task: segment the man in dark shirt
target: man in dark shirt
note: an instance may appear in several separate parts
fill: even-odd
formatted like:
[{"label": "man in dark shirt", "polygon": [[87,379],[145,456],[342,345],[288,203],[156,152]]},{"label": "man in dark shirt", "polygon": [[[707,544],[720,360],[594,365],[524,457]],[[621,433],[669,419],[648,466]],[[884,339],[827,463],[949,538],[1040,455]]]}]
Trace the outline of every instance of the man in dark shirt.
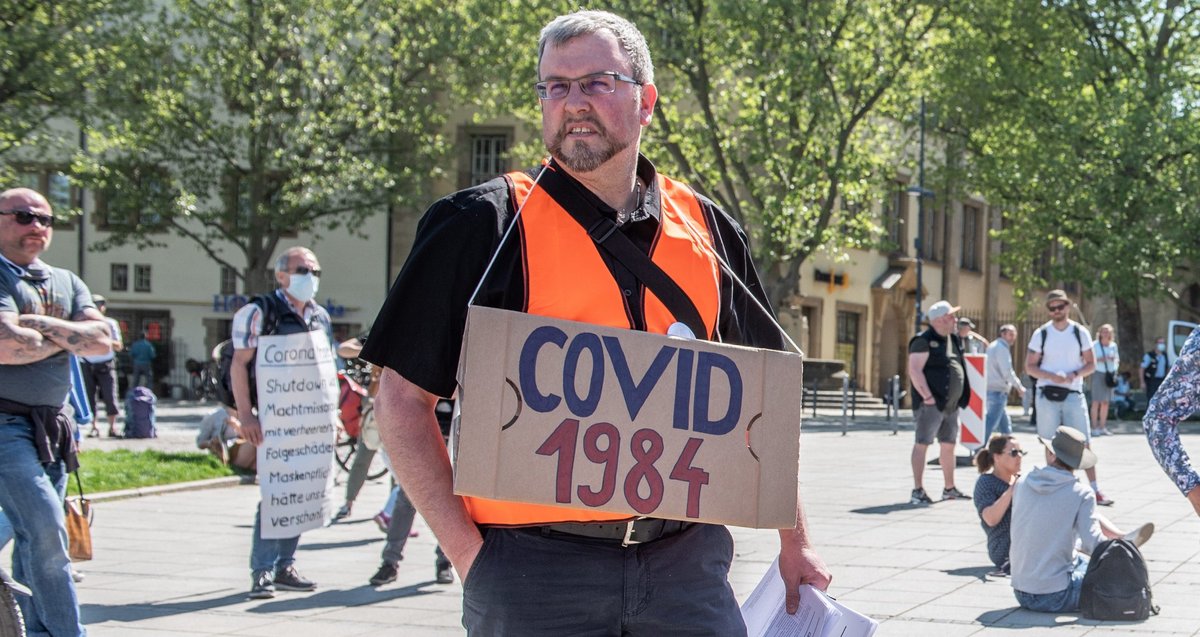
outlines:
[{"label": "man in dark shirt", "polygon": [[936,437],[940,445],[939,461],[944,477],[943,499],[970,499],[955,487],[954,476],[955,461],[954,452],[958,430],[958,412],[960,407],[965,407],[969,396],[961,341],[955,332],[955,314],[959,309],[946,301],[938,301],[925,313],[930,327],[910,340],[908,369],[913,388],[913,406],[915,418],[915,441],[911,455],[914,486],[910,500],[912,504],[923,505],[933,502],[923,489],[923,473],[927,449]]},{"label": "man in dark shirt", "polygon": [[[555,19],[541,34],[538,92],[542,107],[544,140],[553,158],[544,171],[508,175],[438,201],[420,222],[413,249],[377,320],[361,357],[384,367],[376,409],[384,441],[403,487],[429,524],[464,581],[464,623],[472,633],[538,635],[621,631],[630,635],[674,633],[732,635],[746,632],[726,577],[732,553],[728,532],[720,525],[657,524],[663,531],[638,544],[560,531],[562,524],[511,528],[476,525],[462,498],[453,495],[451,468],[433,410],[438,398],[452,395],[468,304],[528,312],[531,297],[546,292],[528,277],[544,273],[526,268],[525,249],[553,251],[555,236],[531,240],[525,214],[514,222],[520,198],[516,185],[538,177],[534,189],[550,191],[546,179],[577,194],[576,206],[593,206],[644,252],[653,253],[669,220],[664,203],[677,196],[695,202],[710,244],[698,252],[721,257],[733,272],[715,272],[709,283],[716,301],[712,333],[697,336],[782,350],[781,334],[756,302],[766,304],[742,230],[709,200],[691,195],[659,174],[639,152],[640,131],[650,123],[657,96],[649,54],[643,37],[630,22],[606,12],[582,11]],[[781,531],[781,572],[787,587],[787,610],[795,612],[801,583],[827,588],[831,575],[810,545],[800,507],[795,527]],[[630,329],[650,329],[645,288],[627,269],[599,249],[612,289],[585,291],[623,304]],[[570,525],[596,535],[620,524]],[[665,578],[674,584],[646,589],[644,583]],[[733,275],[745,282],[756,299],[734,282]],[[502,240],[510,224],[523,229]],[[670,240],[698,241],[695,235]]]}]

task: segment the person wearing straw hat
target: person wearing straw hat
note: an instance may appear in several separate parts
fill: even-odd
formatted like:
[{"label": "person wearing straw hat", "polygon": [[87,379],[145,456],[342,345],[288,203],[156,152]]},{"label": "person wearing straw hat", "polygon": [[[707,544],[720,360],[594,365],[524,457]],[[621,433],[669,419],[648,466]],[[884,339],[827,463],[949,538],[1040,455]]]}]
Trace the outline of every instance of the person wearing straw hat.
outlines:
[{"label": "person wearing straw hat", "polygon": [[[553,19],[540,33],[538,77],[531,88],[541,107],[543,141],[551,157],[539,168],[509,173],[436,202],[421,221],[412,250],[377,319],[360,357],[384,368],[375,404],[378,425],[398,478],[465,582],[463,623],[471,634],[559,635],[565,633],[738,635],[746,632],[728,578],[731,538],[724,526],[622,516],[601,518],[598,511],[567,507],[542,507],[454,496],[451,467],[433,409],[438,399],[452,396],[468,306],[472,304],[660,334],[679,333],[679,323],[696,338],[780,350],[786,345],[759,281],[744,231],[711,200],[662,175],[640,151],[641,131],[651,123],[658,96],[646,39],[630,21],[604,11],[579,11]],[[828,587],[831,575],[809,540],[802,509],[798,504],[795,526],[780,531],[780,564],[788,612],[797,612],[801,584]],[[677,319],[610,250],[610,240],[651,257],[696,307]],[[600,219],[584,226],[584,216]]]},{"label": "person wearing straw hat", "polygon": [[[1087,564],[1087,556],[1104,539],[1122,537],[1140,546],[1148,540],[1154,531],[1153,523],[1144,524],[1126,535],[1096,511],[1096,499],[1093,491],[1076,480],[1075,471],[1095,467],[1098,456],[1087,446],[1084,434],[1073,428],[1059,426],[1051,439],[1037,438],[1045,449],[1046,466],[1036,468],[1016,482],[1012,499],[1010,564],[1012,585],[1016,599],[1022,608],[1044,612],[1072,612],[1078,610],[1080,591]],[[1077,538],[1082,555],[1075,552]]]}]

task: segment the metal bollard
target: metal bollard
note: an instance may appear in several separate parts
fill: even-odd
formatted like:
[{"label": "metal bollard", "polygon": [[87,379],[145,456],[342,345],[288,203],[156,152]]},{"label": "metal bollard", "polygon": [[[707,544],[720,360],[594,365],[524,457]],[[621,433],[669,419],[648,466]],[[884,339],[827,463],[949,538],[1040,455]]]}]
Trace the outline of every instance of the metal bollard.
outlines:
[{"label": "metal bollard", "polygon": [[893,427],[893,435],[898,435],[898,427],[900,404],[901,399],[900,390],[900,379],[899,375],[894,375],[891,380],[891,403],[888,409],[894,414]]},{"label": "metal bollard", "polygon": [[843,430],[842,435],[845,436],[848,432],[848,397],[850,381],[848,373],[842,377],[842,414]]}]

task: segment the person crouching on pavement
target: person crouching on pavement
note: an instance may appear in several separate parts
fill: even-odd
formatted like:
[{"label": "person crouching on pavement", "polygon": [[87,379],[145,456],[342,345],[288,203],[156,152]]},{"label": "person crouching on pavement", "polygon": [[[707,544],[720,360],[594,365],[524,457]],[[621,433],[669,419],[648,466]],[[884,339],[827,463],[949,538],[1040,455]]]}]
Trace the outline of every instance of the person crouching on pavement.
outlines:
[{"label": "person crouching on pavement", "polygon": [[[1077,480],[1074,471],[1094,467],[1097,456],[1088,448],[1083,434],[1074,428],[1059,426],[1052,440],[1038,438],[1044,447],[1047,466],[1038,467],[1017,481],[1012,498],[1011,539],[1011,580],[1015,596],[1021,607],[1039,612],[1073,612],[1078,610],[1082,582],[1091,552],[1104,539],[1122,537],[1139,546],[1145,543],[1155,530],[1152,523],[1145,524],[1125,535],[1096,511],[1096,496],[1092,490]],[[1080,543],[1081,554],[1075,554],[1076,538]]]}]

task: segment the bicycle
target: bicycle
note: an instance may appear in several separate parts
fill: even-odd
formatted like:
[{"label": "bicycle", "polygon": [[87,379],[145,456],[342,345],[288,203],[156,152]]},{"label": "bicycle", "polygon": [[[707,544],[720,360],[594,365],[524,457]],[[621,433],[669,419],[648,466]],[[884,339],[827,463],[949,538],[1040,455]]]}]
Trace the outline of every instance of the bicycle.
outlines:
[{"label": "bicycle", "polygon": [[[364,386],[357,381],[354,370],[348,369],[344,372],[339,372],[340,397],[339,404],[342,420],[346,427],[339,431],[335,449],[335,458],[339,466],[349,474],[362,441],[362,449],[373,454],[365,478],[373,480],[383,476],[388,471],[383,455],[377,452],[379,447],[377,430],[375,426],[373,408]],[[356,396],[359,402],[352,402]],[[369,384],[369,371],[366,376]],[[364,435],[369,440],[363,441]]]},{"label": "bicycle", "polygon": [[192,397],[198,401],[218,400],[219,396],[217,384],[218,380],[215,375],[215,362],[204,363],[190,358],[185,363],[185,368],[190,377],[190,388]]}]

